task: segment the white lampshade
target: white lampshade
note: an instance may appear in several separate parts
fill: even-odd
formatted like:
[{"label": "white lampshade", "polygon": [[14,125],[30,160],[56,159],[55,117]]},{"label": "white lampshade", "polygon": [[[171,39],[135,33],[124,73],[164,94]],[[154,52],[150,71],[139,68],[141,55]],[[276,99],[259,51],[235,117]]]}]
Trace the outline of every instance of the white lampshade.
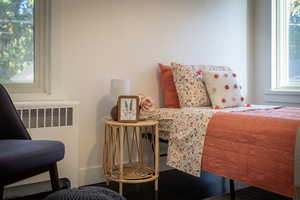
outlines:
[{"label": "white lampshade", "polygon": [[111,81],[111,95],[115,97],[117,97],[123,95],[130,95],[131,91],[131,85],[130,80],[113,79]]}]

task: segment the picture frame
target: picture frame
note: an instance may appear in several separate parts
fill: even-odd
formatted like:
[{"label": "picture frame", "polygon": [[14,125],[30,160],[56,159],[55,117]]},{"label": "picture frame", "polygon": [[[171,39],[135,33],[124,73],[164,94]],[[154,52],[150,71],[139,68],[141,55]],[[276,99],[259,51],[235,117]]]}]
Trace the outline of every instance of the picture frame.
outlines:
[{"label": "picture frame", "polygon": [[139,97],[137,96],[119,96],[118,99],[118,120],[119,122],[130,123],[134,123],[139,121]]}]

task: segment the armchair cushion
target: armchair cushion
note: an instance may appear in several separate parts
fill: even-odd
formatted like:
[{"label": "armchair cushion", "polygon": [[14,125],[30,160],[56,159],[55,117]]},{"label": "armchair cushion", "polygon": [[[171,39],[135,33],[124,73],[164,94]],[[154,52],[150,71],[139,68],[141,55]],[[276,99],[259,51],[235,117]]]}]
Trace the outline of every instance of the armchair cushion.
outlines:
[{"label": "armchair cushion", "polygon": [[35,170],[41,167],[45,167],[63,159],[65,150],[64,148],[64,144],[60,142],[55,141],[19,140],[0,140],[0,179],[6,177],[17,176],[21,173],[25,173],[30,171]]}]

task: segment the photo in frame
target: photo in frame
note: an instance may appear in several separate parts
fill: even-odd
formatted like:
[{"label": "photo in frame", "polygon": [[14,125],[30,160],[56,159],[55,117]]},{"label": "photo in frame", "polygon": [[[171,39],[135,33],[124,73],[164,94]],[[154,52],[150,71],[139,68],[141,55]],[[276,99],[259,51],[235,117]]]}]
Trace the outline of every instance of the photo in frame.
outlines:
[{"label": "photo in frame", "polygon": [[133,123],[139,121],[139,97],[137,96],[119,96],[118,101],[118,121],[120,122],[124,122],[128,123],[132,122]]}]

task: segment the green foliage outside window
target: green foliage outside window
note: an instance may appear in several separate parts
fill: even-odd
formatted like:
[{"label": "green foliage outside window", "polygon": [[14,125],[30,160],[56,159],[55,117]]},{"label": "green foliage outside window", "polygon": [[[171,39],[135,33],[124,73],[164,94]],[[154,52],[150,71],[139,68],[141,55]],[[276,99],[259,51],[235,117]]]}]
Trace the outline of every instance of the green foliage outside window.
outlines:
[{"label": "green foliage outside window", "polygon": [[0,82],[11,82],[11,78],[26,68],[34,66],[34,8],[34,0],[0,0]]},{"label": "green foliage outside window", "polygon": [[300,0],[293,0],[291,3],[290,9],[291,15],[292,16],[299,16],[300,12]]},{"label": "green foliage outside window", "polygon": [[289,37],[290,43],[289,41],[290,51],[290,58],[293,59],[300,59],[300,0],[293,0],[292,2],[291,0],[290,11],[289,30]]}]

